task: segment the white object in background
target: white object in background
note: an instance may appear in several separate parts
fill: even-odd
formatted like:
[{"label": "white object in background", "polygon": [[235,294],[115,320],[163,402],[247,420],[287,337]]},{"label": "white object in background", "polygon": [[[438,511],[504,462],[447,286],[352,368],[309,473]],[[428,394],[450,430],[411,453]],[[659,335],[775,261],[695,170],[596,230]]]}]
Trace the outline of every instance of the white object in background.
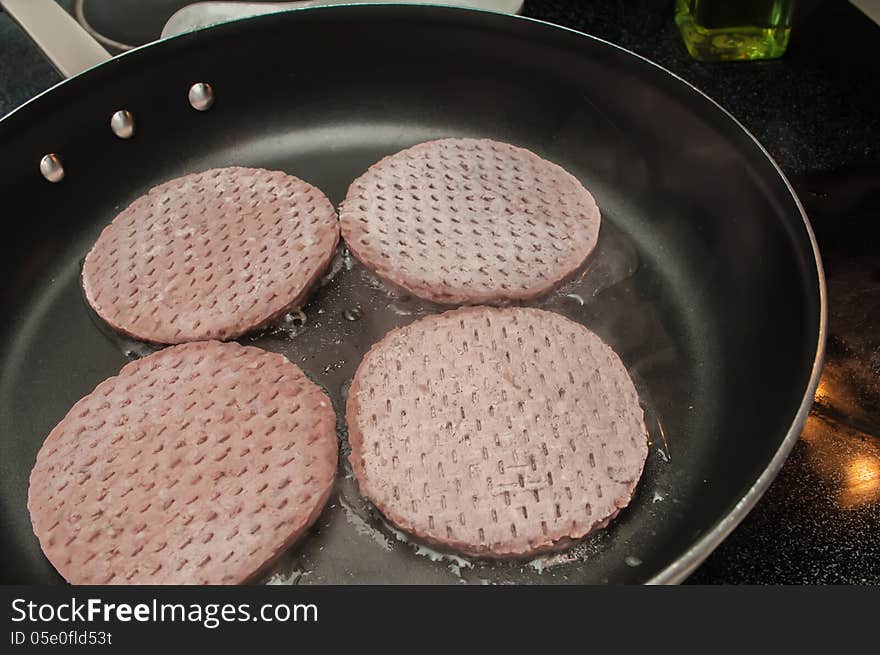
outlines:
[{"label": "white object in background", "polygon": [[852,4],[859,8],[862,12],[880,26],[880,0],[850,0]]},{"label": "white object in background", "polygon": [[[171,16],[162,31],[163,38],[225,22],[253,16],[300,8],[333,5],[369,4],[368,0],[303,0],[296,2],[262,3],[215,1],[197,2],[181,9]],[[404,0],[384,0],[385,4],[451,5],[494,11],[504,13],[518,13],[524,4],[524,0],[412,0],[408,2]]]}]

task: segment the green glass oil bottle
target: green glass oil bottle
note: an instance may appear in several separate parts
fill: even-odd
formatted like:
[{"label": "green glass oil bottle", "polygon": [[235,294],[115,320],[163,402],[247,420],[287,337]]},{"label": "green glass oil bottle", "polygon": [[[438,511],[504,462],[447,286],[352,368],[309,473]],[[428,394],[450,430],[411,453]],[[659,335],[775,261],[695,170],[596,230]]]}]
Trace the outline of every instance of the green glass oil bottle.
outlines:
[{"label": "green glass oil bottle", "polygon": [[768,59],[780,57],[786,50],[789,38],[794,0],[676,0],[676,21],[690,55],[696,59],[704,61],[722,61]]}]

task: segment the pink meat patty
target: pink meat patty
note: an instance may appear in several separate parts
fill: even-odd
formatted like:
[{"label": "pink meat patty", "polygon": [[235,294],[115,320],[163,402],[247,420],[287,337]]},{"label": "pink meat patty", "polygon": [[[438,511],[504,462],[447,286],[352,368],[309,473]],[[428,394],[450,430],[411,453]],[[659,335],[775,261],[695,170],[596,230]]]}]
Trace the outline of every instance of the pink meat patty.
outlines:
[{"label": "pink meat patty", "polygon": [[335,415],[327,395],[283,356],[240,345],[213,341],[174,346],[126,365],[117,376],[100,383],[94,391],[79,401],[50,433],[39,452],[30,479],[28,506],[34,530],[48,559],[65,579],[74,584],[236,584],[251,580],[314,524],[332,489],[337,459]]},{"label": "pink meat patty", "polygon": [[331,261],[340,235],[334,207],[318,188],[282,172],[232,166],[188,175],[161,184],[129,206],[106,227],[85,259],[81,280],[87,301],[101,318],[118,331],[144,341],[172,344],[207,339],[229,340],[269,322],[302,303]]},{"label": "pink meat patty", "polygon": [[420,144],[383,159],[353,182],[340,209],[341,232],[350,250],[366,267],[385,280],[421,298],[444,304],[499,304],[543,295],[582,265],[597,243],[601,214],[591,194],[568,171],[522,148],[485,139],[444,139]]},{"label": "pink meat patty", "polygon": [[592,531],[605,526],[630,501],[647,456],[646,430],[636,389],[617,355],[591,331],[559,315],[537,309],[476,307],[449,311],[392,331],[372,347],[360,365],[350,389],[346,414],[352,451],[349,457],[362,492],[394,525],[433,545],[474,557],[517,558],[565,548]]}]

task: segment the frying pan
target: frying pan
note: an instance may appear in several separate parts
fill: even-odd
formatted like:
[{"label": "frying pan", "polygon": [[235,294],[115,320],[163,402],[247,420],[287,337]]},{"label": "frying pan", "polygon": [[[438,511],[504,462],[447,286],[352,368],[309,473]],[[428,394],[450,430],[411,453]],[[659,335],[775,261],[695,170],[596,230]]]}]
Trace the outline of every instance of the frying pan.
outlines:
[{"label": "frying pan", "polygon": [[[312,534],[278,563],[272,581],[437,583],[458,582],[628,583],[681,581],[734,528],[767,488],[798,436],[817,384],[825,340],[826,311],[823,273],[810,225],[788,182],[767,153],[735,119],[689,84],[633,53],[581,33],[520,17],[442,7],[359,5],[298,10],[226,24],[141,47],[64,81],[0,121],[3,230],[0,365],[0,495],[3,582],[61,582],[41,553],[26,511],[28,474],[43,438],[74,402],[145,349],[108,331],[84,304],[78,281],[82,257],[115,214],[161,180],[230,163],[286,170],[317,185],[338,203],[352,180],[378,158],[426,139],[449,136],[484,136],[520,145],[566,167],[593,192],[604,215],[599,245],[582,270],[568,285],[533,304],[558,311],[590,327],[615,348],[629,369],[645,407],[651,445],[646,470],[631,504],[613,523],[556,562],[497,564],[443,558],[395,534],[360,497],[343,457],[337,490]],[[327,389],[341,417],[348,383],[363,353],[388,330],[437,309],[390,295],[341,251],[332,278],[304,308],[305,324],[242,339],[287,356]],[[191,107],[187,92],[198,82],[210,83],[215,101],[206,112]],[[110,116],[122,108],[134,118],[134,137],[122,140],[111,131]],[[65,174],[58,184],[43,178],[39,162],[54,152]],[[340,421],[341,451],[347,455],[345,425]],[[57,179],[60,170],[48,164],[42,172]]]}]

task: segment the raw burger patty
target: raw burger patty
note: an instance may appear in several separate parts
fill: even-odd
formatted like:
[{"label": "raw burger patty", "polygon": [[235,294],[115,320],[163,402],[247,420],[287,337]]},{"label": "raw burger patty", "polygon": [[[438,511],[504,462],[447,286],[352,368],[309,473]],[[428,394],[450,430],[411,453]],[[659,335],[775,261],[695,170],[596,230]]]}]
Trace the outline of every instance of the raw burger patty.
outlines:
[{"label": "raw burger patty", "polygon": [[431,544],[467,555],[497,558],[518,558],[546,551],[563,549],[592,531],[604,527],[630,500],[647,456],[646,428],[634,385],[617,355],[591,331],[559,315],[536,309],[474,307],[431,316],[389,333],[370,350],[360,365],[350,389],[347,410],[352,465],[362,493],[398,527]]},{"label": "raw burger patty", "polygon": [[268,322],[303,303],[306,296],[328,266],[338,242],[339,230],[335,209],[319,189],[297,178],[278,171],[233,167],[182,176],[155,187],[123,211],[105,228],[84,261],[82,281],[86,299],[99,316],[116,330],[144,341],[172,344],[205,339],[229,340]]},{"label": "raw burger patty", "polygon": [[307,530],[323,508],[332,487],[337,459],[335,414],[325,393],[284,357],[254,348],[213,341],[174,346],[124,366],[119,375],[100,383],[92,393],[80,400],[51,432],[39,452],[30,479],[28,507],[35,532],[48,559],[67,580],[76,584],[231,584],[249,581]]},{"label": "raw burger patty", "polygon": [[339,212],[342,235],[354,255],[377,275],[419,297],[443,304],[501,303],[532,298],[547,292],[581,265],[597,243],[601,213],[590,193],[569,172],[525,149],[485,139],[446,139],[420,144],[383,159],[354,181]]}]

